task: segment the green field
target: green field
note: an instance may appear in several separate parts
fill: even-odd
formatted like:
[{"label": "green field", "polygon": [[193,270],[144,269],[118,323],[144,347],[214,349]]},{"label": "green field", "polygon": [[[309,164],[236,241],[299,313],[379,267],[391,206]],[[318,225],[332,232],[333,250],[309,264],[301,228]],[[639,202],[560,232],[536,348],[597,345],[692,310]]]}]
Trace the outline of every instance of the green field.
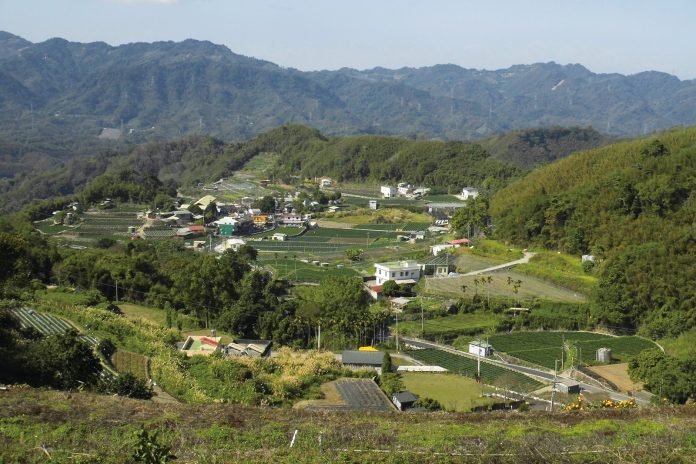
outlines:
[{"label": "green field", "polygon": [[645,349],[656,348],[655,344],[649,340],[634,336],[615,337],[601,334],[586,332],[569,332],[522,332],[492,335],[488,339],[489,343],[493,345],[494,349],[518,358],[550,369],[554,368],[555,360],[561,360],[561,349],[564,340],[574,342],[583,360],[594,361],[596,349],[604,347],[611,348],[613,359],[620,362],[625,362]]},{"label": "green field", "polygon": [[319,282],[329,276],[355,276],[359,275],[355,270],[350,267],[338,267],[333,262],[326,267],[321,266],[310,263],[305,263],[297,259],[285,259],[286,253],[279,253],[279,260],[272,259],[267,255],[262,255],[261,263],[265,265],[273,268],[273,273],[276,278],[302,282]]},{"label": "green field", "polygon": [[[484,384],[491,385],[512,390],[521,393],[534,391],[542,387],[543,384],[527,376],[517,372],[485,362],[481,362],[481,377]],[[423,349],[421,350],[414,350],[407,352],[410,356],[429,365],[435,365],[443,367],[447,369],[452,373],[461,375],[472,378],[475,378],[477,371],[477,360],[436,349]]]},{"label": "green field", "polygon": [[[458,335],[476,334],[484,332],[490,329],[494,329],[498,323],[502,318],[498,315],[490,313],[470,313],[468,314],[459,314],[431,319],[424,321],[424,336],[429,338],[436,337],[454,337]],[[409,335],[421,335],[421,321],[419,313],[409,317],[415,317],[415,320],[409,321],[399,322],[399,333]]]},{"label": "green field", "polygon": [[482,397],[482,389],[488,389],[474,380],[461,376],[449,374],[407,372],[401,374],[405,388],[419,396],[435,399],[448,411],[467,412],[476,406],[491,404],[495,401],[491,399]]}]

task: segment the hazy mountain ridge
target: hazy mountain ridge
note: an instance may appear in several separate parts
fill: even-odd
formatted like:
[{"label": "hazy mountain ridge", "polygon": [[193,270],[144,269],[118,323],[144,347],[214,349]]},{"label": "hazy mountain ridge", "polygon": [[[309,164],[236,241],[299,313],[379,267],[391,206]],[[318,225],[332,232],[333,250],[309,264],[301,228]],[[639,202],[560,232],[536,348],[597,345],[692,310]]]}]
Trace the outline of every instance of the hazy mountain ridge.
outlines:
[{"label": "hazy mountain ridge", "polygon": [[638,135],[678,125],[696,124],[696,81],[682,81],[666,73],[646,72],[628,76],[617,74],[595,74],[580,65],[541,63],[491,71],[467,69],[452,64],[418,68],[356,70],[345,68],[334,71],[306,72],[283,68],[270,62],[235,54],[224,46],[202,41],[139,43],[111,46],[101,42],[82,44],[55,38],[35,44],[8,33],[1,33],[0,40],[0,114],[5,133],[20,133],[50,127],[64,133],[96,135],[102,126],[132,128],[134,141],[204,132],[226,140],[240,140],[285,123],[301,123],[315,127],[329,134],[379,133],[427,138],[472,139],[515,129],[544,126],[592,126],[605,133],[616,135]]}]

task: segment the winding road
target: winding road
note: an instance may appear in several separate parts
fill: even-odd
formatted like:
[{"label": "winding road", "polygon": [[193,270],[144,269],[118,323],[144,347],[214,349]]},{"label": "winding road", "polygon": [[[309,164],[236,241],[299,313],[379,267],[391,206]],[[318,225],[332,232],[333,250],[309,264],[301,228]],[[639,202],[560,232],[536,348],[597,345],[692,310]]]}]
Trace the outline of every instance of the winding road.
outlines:
[{"label": "winding road", "polygon": [[469,273],[461,274],[461,276],[473,276],[487,273],[505,269],[515,266],[515,265],[528,263],[529,261],[536,253],[530,252],[524,252],[523,258],[487,268],[470,272]]}]

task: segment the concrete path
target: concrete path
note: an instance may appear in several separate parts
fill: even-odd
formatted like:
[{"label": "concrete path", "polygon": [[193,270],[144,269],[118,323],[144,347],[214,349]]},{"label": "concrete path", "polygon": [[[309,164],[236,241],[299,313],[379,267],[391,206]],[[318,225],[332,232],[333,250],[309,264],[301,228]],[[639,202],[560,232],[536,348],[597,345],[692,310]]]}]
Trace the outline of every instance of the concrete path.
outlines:
[{"label": "concrete path", "polygon": [[470,272],[465,274],[461,274],[461,276],[473,276],[487,273],[505,269],[515,266],[519,264],[523,264],[528,263],[531,257],[535,256],[536,253],[530,252],[524,252],[524,255],[521,259],[479,270]]}]

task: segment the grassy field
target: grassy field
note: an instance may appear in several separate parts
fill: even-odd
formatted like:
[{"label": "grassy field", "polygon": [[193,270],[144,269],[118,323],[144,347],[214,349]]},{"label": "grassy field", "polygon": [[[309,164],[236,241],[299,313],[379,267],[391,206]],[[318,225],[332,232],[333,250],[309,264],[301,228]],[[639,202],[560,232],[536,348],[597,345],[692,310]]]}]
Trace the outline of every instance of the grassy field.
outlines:
[{"label": "grassy field", "polygon": [[450,374],[441,374],[408,372],[401,375],[406,389],[416,394],[420,397],[427,397],[437,400],[447,411],[467,412],[476,406],[492,404],[493,400],[481,396],[483,389],[488,389],[474,380],[461,376]]},{"label": "grassy field", "polygon": [[166,315],[164,310],[131,303],[125,303],[121,302],[117,304],[119,308],[128,318],[142,318],[156,323],[159,325],[164,325],[166,320]]},{"label": "grassy field", "polygon": [[590,362],[594,360],[596,349],[603,347],[611,348],[613,360],[626,362],[629,358],[646,349],[656,348],[655,344],[649,340],[633,336],[614,337],[601,334],[586,332],[562,332],[522,332],[492,335],[488,339],[495,349],[521,359],[550,369],[554,368],[555,360],[560,360],[564,340],[574,342],[580,352],[583,361]]},{"label": "grassy field", "polygon": [[501,260],[504,262],[516,260],[523,257],[523,249],[509,245],[507,245],[495,240],[485,239],[475,240],[475,245],[469,250],[473,254],[479,256]]},{"label": "grassy field", "polygon": [[[466,276],[439,278],[428,278],[425,291],[430,294],[440,295],[457,298],[461,297],[470,298],[477,294],[485,298],[489,295],[493,298],[501,297],[509,299],[512,307],[519,302],[523,303],[532,299],[538,299],[572,303],[580,303],[588,301],[585,295],[569,289],[563,288],[541,279],[511,271],[500,271],[489,275],[493,278],[490,284],[481,282],[483,276]],[[513,291],[513,287],[507,283],[509,277],[513,280],[523,281],[516,295]],[[466,294],[462,290],[462,286],[466,286]]]},{"label": "grassy field", "polygon": [[[488,363],[482,361],[481,366],[481,377],[484,384],[491,385],[512,390],[521,393],[534,391],[542,387],[543,384],[523,374]],[[443,367],[447,369],[453,374],[458,374],[471,378],[475,378],[477,371],[477,360],[440,350],[436,349],[422,349],[407,352],[410,356],[429,365],[435,365]]]},{"label": "grassy field", "polygon": [[[136,435],[143,427],[151,433],[157,432],[157,443],[170,446],[177,463],[267,462],[289,464],[340,462],[363,463],[369,462],[411,464],[426,462],[436,464],[467,462],[508,464],[606,462],[618,464],[637,463],[688,463],[696,453],[696,419],[691,408],[653,408],[614,411],[598,410],[578,413],[502,412],[483,414],[403,414],[395,412],[367,413],[299,411],[287,408],[251,408],[225,404],[207,405],[164,404],[76,392],[69,394],[53,390],[11,389],[0,396],[0,462],[14,463],[71,462],[113,464],[131,462],[137,439]],[[298,431],[293,448],[288,445],[296,430]]]},{"label": "grassy field", "polygon": [[[461,334],[474,334],[481,333],[494,328],[501,319],[498,315],[490,313],[471,313],[469,314],[459,314],[426,320],[424,322],[425,337],[431,338],[436,337],[454,337]],[[401,334],[408,335],[421,335],[421,322],[420,318],[417,314],[417,320],[403,322],[399,321],[399,330]]]},{"label": "grassy field", "polygon": [[545,251],[537,251],[536,255],[532,257],[529,263],[520,265],[515,267],[515,271],[524,274],[539,278],[569,289],[586,294],[590,294],[595,289],[598,280],[596,276],[591,274],[586,274],[583,270],[580,257],[560,253]]}]

